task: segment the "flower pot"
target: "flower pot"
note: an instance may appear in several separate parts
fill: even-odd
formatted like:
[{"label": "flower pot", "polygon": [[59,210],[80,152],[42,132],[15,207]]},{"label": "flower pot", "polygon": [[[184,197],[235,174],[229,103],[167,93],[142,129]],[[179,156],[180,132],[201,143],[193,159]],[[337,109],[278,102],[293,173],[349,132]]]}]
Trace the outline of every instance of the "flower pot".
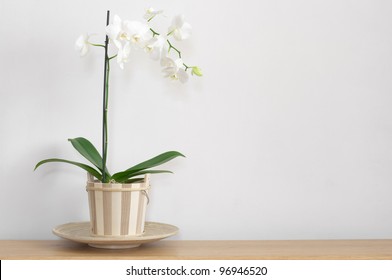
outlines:
[{"label": "flower pot", "polygon": [[149,178],[147,174],[142,182],[126,184],[116,183],[103,183],[94,179],[91,175],[88,175],[87,188],[90,213],[90,217],[91,235],[96,236],[120,237],[131,236],[138,236],[142,235],[144,231],[146,208],[148,202]]}]

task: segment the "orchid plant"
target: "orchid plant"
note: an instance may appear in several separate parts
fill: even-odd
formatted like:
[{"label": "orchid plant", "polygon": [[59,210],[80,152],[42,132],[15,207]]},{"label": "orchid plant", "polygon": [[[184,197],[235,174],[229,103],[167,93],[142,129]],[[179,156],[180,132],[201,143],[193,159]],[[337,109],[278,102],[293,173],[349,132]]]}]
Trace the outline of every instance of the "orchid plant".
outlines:
[{"label": "orchid plant", "polygon": [[[143,180],[140,176],[145,174],[162,173],[171,173],[171,171],[150,169],[176,158],[184,155],[176,151],[169,151],[135,165],[125,170],[111,175],[106,165],[107,160],[108,140],[107,117],[108,105],[110,62],[115,59],[121,69],[124,69],[124,65],[128,62],[131,51],[142,50],[152,59],[160,62],[164,76],[173,80],[177,80],[183,83],[189,79],[189,72],[193,75],[202,76],[201,68],[194,66],[190,66],[182,61],[182,52],[171,42],[172,38],[178,41],[184,40],[190,37],[192,28],[190,24],[186,22],[183,15],[174,16],[165,36],[158,32],[150,26],[151,21],[158,16],[162,15],[164,11],[148,8],[144,16],[144,21],[135,21],[123,20],[117,15],[114,16],[112,23],[110,23],[110,11],[107,12],[106,35],[104,44],[97,44],[90,41],[91,34],[83,34],[76,40],[75,49],[79,52],[80,56],[85,56],[89,51],[91,47],[103,47],[105,52],[104,61],[103,111],[102,134],[102,156],[90,141],[82,137],[75,138],[69,140],[75,149],[86,159],[93,164],[92,166],[83,163],[56,158],[51,158],[40,161],[35,167],[36,169],[43,164],[51,162],[60,162],[70,164],[83,169],[100,181],[104,183],[131,183]],[[113,54],[109,56],[109,41],[114,44],[115,49]]]}]

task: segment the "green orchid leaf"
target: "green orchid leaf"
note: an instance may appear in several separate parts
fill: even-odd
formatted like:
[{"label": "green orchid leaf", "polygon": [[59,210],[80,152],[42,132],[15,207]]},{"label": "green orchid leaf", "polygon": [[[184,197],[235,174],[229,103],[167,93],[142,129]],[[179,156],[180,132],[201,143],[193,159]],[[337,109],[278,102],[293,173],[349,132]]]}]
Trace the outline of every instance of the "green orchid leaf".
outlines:
[{"label": "green orchid leaf", "polygon": [[184,155],[176,151],[168,151],[141,163],[138,164],[122,172],[119,172],[113,175],[112,178],[113,179],[118,182],[121,182],[136,175],[134,174],[138,174],[137,172],[157,166],[167,162],[179,156],[185,157]]},{"label": "green orchid leaf", "polygon": [[133,177],[142,175],[147,174],[167,173],[173,173],[173,172],[165,170],[142,170],[135,172],[126,170],[126,171],[115,173],[112,177],[116,182],[121,183],[127,182],[129,179]]},{"label": "green orchid leaf", "polygon": [[[88,140],[84,138],[80,137],[72,139],[68,139],[76,150],[84,157],[93,164],[102,172],[103,172],[102,161],[102,157],[92,143]],[[106,167],[106,171],[107,177],[111,178],[110,177],[110,175]]]},{"label": "green orchid leaf", "polygon": [[83,169],[99,180],[102,180],[102,176],[97,170],[92,167],[82,163],[70,161],[62,159],[54,158],[50,158],[52,159],[41,160],[43,161],[38,162],[34,169],[35,170],[40,166],[43,164],[51,162],[59,162],[66,163],[77,166]]},{"label": "green orchid leaf", "polygon": [[129,171],[133,171],[135,172],[141,170],[148,169],[153,167],[158,166],[171,160],[179,156],[185,157],[184,155],[176,151],[168,151],[141,163],[138,164],[126,170]]},{"label": "green orchid leaf", "polygon": [[126,184],[134,183],[143,182],[144,178],[134,178],[127,180],[121,183],[128,183]]}]

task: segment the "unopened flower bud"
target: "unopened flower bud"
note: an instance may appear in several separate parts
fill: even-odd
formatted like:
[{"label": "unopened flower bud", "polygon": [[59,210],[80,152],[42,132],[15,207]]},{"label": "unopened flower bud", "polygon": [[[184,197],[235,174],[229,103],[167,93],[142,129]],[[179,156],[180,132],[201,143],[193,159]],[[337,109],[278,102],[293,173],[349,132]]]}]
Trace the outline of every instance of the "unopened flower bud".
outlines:
[{"label": "unopened flower bud", "polygon": [[199,67],[195,66],[193,66],[192,69],[191,74],[194,75],[201,77],[203,75],[201,69]]}]

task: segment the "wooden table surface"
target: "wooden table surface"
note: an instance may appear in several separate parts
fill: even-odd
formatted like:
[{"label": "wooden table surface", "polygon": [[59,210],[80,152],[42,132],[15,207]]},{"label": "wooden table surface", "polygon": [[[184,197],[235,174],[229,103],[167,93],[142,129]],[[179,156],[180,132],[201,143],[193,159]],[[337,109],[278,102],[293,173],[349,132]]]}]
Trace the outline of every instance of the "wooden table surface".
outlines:
[{"label": "wooden table surface", "polygon": [[161,259],[174,260],[195,260],[199,259],[226,260],[233,259],[252,260],[292,260],[296,259],[308,260],[317,259],[326,260],[330,259],[337,260],[358,260],[362,259],[371,260],[383,259],[392,260],[392,239],[386,240],[318,240],[264,241],[258,240],[250,241],[161,241],[143,245],[137,248],[117,250],[100,249],[92,248],[87,245],[65,240],[0,240],[0,260],[34,259],[38,260],[59,259],[63,260],[84,259],[108,259],[112,260],[121,259],[125,260],[138,259],[144,259],[157,260]]}]

